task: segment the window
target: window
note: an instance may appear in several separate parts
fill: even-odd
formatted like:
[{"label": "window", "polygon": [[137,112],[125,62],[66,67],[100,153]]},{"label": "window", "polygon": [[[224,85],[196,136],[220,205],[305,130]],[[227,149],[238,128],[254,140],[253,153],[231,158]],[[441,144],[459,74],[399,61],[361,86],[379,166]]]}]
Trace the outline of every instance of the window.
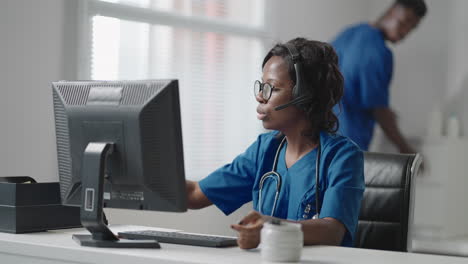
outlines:
[{"label": "window", "polygon": [[163,79],[174,78],[179,80],[186,178],[198,181],[220,166],[229,162],[248,147],[262,130],[260,122],[256,119],[255,108],[257,104],[252,93],[253,81],[261,77],[261,63],[264,53],[264,41],[267,37],[263,30],[263,0],[104,0],[92,0],[82,3],[84,18],[83,36],[85,40],[82,44],[81,55],[81,78],[101,80],[150,79]]}]

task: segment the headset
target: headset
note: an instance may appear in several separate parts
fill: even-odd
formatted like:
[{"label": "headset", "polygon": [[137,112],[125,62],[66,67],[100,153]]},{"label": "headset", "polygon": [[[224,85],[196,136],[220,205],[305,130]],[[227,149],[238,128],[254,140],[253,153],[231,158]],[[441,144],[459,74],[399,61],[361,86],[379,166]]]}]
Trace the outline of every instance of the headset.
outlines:
[{"label": "headset", "polygon": [[[287,103],[273,108],[277,111],[284,109],[292,105],[300,105],[311,100],[311,96],[305,96],[306,85],[303,76],[303,69],[299,53],[295,46],[291,43],[285,43],[284,45],[288,51],[293,61],[296,77],[296,84],[293,88],[293,100]],[[262,214],[262,192],[264,181],[270,178],[276,181],[276,189],[273,207],[271,211],[271,216],[274,215],[282,183],[281,175],[276,172],[278,157],[281,149],[286,139],[284,136],[277,149],[271,171],[264,174],[261,178],[259,184],[258,206],[258,211]],[[319,177],[320,173],[319,170],[321,151],[321,145],[319,139],[317,150],[315,181],[315,200],[317,213],[313,217],[313,219],[317,219],[320,214],[320,210],[319,193],[320,189],[319,184]],[[307,207],[305,213],[309,213]]]},{"label": "headset", "polygon": [[300,60],[300,54],[296,48],[292,43],[285,43],[284,45],[288,51],[291,57],[294,66],[296,78],[296,83],[292,90],[293,96],[293,100],[285,104],[273,108],[277,111],[284,109],[292,105],[300,105],[311,100],[311,96],[305,96],[305,91],[306,87],[305,82],[303,75],[303,66]]}]

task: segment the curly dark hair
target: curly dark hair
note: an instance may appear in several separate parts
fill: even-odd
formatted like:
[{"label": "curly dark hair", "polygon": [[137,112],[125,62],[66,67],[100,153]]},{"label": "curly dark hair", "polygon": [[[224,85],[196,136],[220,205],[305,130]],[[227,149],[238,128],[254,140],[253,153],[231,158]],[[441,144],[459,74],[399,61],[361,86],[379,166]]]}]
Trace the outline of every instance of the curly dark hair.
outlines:
[{"label": "curly dark hair", "polygon": [[[305,89],[301,87],[305,94],[299,95],[311,99],[297,106],[306,113],[307,117],[311,123],[311,130],[304,131],[304,135],[308,136],[314,141],[318,139],[320,131],[324,131],[333,134],[338,130],[339,124],[338,119],[333,111],[333,107],[339,102],[343,94],[343,86],[344,81],[338,65],[338,57],[334,49],[330,44],[318,41],[308,40],[304,38],[296,38],[288,41],[288,44],[292,44],[298,51],[303,71],[301,77],[306,85]],[[280,56],[287,62],[290,79],[296,84],[296,75],[294,65],[290,53],[284,44],[278,43],[268,52],[263,61],[262,69],[269,59],[274,56]]]},{"label": "curly dark hair", "polygon": [[395,0],[395,4],[399,4],[405,7],[405,8],[409,8],[413,10],[416,15],[421,18],[425,16],[427,12],[427,7],[424,0]]}]

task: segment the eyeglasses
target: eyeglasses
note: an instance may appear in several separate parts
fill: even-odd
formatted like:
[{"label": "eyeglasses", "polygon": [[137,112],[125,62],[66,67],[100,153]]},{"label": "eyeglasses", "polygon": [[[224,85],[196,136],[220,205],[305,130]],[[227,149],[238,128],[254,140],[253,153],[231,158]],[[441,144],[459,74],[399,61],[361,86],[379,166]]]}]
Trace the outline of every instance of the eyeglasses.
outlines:
[{"label": "eyeglasses", "polygon": [[275,87],[268,83],[262,83],[261,81],[257,80],[256,80],[254,84],[254,94],[256,98],[261,92],[261,96],[264,100],[268,101],[270,99],[272,92],[274,88]]}]

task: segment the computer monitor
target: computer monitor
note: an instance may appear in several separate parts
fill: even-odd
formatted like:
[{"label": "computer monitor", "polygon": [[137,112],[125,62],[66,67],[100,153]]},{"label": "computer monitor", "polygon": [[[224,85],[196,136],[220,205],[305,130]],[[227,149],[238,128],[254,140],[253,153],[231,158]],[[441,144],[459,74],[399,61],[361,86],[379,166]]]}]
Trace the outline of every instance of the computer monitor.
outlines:
[{"label": "computer monitor", "polygon": [[187,210],[184,167],[178,84],[178,80],[144,80],[142,81],[61,81],[52,83],[57,147],[58,166],[62,203],[66,205],[81,206],[81,223],[91,232],[91,236],[74,235],[74,239],[82,245],[104,247],[158,247],[153,244],[145,244],[138,241],[128,244],[122,242],[108,229],[102,207],[144,210],[182,212]]}]

